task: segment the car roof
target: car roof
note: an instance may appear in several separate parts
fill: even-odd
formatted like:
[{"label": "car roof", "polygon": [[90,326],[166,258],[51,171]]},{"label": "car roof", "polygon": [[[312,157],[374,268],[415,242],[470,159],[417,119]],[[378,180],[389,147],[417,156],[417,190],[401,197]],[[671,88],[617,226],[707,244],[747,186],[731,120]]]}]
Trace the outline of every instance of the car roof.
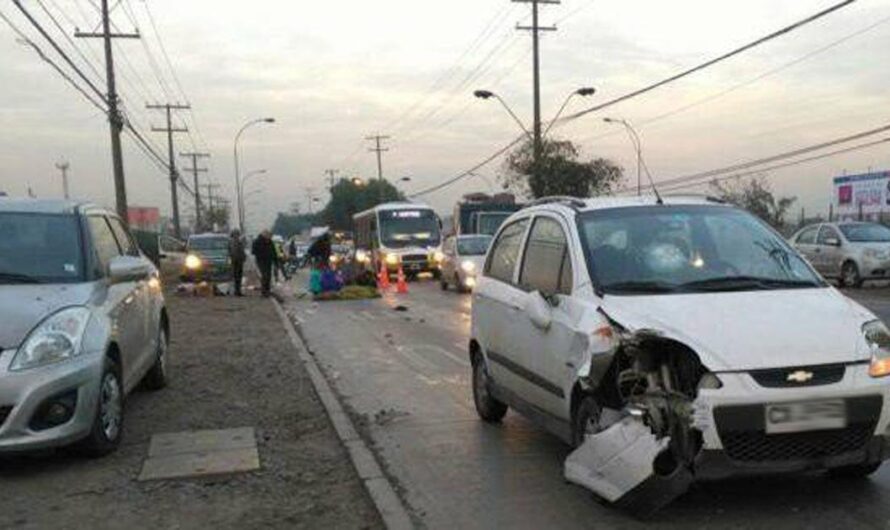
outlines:
[{"label": "car roof", "polygon": [[59,199],[12,198],[6,197],[0,197],[0,212],[11,213],[66,214],[75,214],[87,209],[103,209],[88,202],[82,201]]},{"label": "car roof", "polygon": [[[534,201],[527,207],[523,209],[518,213],[527,213],[537,211],[548,211],[559,210],[573,212],[583,212],[621,208],[658,206],[658,196],[650,194],[638,196],[607,196],[583,199],[579,198],[562,197],[544,198]],[[701,195],[662,195],[662,205],[722,205],[728,207],[732,207],[717,199]]]}]

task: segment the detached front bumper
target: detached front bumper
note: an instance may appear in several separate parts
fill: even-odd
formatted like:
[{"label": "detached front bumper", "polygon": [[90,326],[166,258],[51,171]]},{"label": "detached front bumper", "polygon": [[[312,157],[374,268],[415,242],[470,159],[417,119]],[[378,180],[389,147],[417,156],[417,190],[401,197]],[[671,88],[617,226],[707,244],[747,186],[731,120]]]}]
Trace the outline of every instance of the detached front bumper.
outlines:
[{"label": "detached front bumper", "polygon": [[[748,373],[718,374],[724,386],[720,389],[701,390],[694,404],[694,427],[703,433],[703,449],[695,461],[696,476],[702,478],[723,478],[727,476],[805,471],[879,462],[890,457],[890,405],[890,385],[887,380],[870,378],[867,364],[846,365],[843,377],[836,383],[812,386],[769,388],[762,386]],[[840,398],[846,402],[847,422],[844,428],[777,434],[766,434],[765,405],[778,403],[815,401]]]},{"label": "detached front bumper", "polygon": [[[77,358],[41,368],[11,373],[0,370],[0,445],[0,453],[24,452],[61,446],[80,440],[88,435],[94,420],[104,359],[100,353],[84,353]],[[60,397],[73,398],[73,412],[68,420],[54,427],[41,426],[40,417],[47,404]],[[0,365],[7,366],[15,351],[7,351],[0,353]]]}]

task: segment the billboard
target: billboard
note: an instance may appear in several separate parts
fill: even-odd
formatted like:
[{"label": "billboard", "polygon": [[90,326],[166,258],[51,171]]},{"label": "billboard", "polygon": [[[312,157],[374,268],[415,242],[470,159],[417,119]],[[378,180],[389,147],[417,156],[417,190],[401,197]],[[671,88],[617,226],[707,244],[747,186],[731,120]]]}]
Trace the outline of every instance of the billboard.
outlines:
[{"label": "billboard", "polygon": [[861,214],[863,218],[873,219],[890,212],[890,170],[856,175],[844,175],[833,179],[834,185],[833,201],[835,205],[838,218],[842,220],[857,219]]},{"label": "billboard", "polygon": [[131,227],[150,231],[158,231],[160,223],[160,213],[158,207],[131,207],[128,208],[128,222]]}]

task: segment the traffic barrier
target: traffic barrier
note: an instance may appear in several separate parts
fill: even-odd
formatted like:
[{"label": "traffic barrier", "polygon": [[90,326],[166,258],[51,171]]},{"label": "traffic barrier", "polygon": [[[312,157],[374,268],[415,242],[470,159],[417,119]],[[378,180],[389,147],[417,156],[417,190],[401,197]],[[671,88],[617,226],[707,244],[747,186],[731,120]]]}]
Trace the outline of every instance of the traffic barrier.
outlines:
[{"label": "traffic barrier", "polygon": [[399,264],[397,276],[397,287],[396,289],[398,294],[408,294],[408,286],[402,265]]}]

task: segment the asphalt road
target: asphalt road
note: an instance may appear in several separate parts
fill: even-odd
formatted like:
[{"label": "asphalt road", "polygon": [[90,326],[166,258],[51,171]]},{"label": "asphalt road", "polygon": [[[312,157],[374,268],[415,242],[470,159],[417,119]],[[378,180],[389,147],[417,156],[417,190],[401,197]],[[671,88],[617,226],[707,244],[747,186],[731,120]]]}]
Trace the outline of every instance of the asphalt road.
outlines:
[{"label": "asphalt road", "polygon": [[[385,467],[398,482],[419,523],[431,528],[591,528],[624,529],[649,528],[670,529],[719,528],[738,529],[887,528],[890,524],[890,464],[868,480],[841,481],[817,474],[697,483],[689,493],[658,514],[655,521],[642,521],[598,502],[589,492],[562,480],[562,463],[570,450],[557,439],[511,411],[500,426],[481,423],[473,408],[469,379],[470,369],[466,348],[470,325],[471,298],[451,291],[443,294],[435,282],[411,283],[411,294],[367,301],[314,303],[304,300],[291,303],[290,308],[300,321],[304,337],[352,411],[366,420],[367,431]],[[881,288],[854,294],[890,322],[890,291]]]}]

